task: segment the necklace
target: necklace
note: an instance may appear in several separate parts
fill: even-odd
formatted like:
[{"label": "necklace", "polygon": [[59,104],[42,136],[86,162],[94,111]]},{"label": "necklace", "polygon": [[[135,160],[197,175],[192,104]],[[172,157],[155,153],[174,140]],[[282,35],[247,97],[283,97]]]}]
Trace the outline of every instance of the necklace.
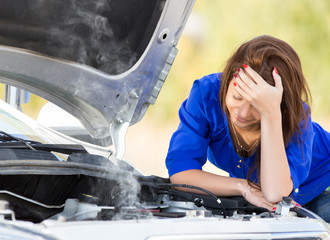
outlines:
[{"label": "necklace", "polygon": [[236,150],[237,152],[241,152],[242,150],[248,153],[258,144],[260,139],[257,139],[252,145],[249,149],[245,149],[241,144],[238,138],[235,127],[232,122],[231,123],[235,137],[235,138],[237,142]]}]

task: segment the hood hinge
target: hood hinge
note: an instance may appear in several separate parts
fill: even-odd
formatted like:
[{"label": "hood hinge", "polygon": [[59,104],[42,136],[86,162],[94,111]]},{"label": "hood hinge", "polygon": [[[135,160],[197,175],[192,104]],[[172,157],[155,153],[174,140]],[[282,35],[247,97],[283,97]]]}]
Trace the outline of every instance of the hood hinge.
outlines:
[{"label": "hood hinge", "polygon": [[138,89],[133,89],[129,94],[129,96],[126,104],[122,110],[115,116],[113,121],[110,126],[110,132],[113,144],[115,149],[115,153],[114,154],[117,159],[118,160],[122,160],[124,156],[125,150],[125,139],[127,131],[135,111],[138,102],[142,92],[142,90]]}]

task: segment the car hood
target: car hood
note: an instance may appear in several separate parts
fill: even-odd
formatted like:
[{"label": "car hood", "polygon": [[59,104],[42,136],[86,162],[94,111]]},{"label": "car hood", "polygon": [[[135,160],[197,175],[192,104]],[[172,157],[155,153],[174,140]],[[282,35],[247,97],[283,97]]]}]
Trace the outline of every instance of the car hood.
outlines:
[{"label": "car hood", "polygon": [[176,45],[195,1],[185,0],[99,0],[95,1],[83,0],[57,1],[42,0],[13,0],[2,2],[0,12],[0,82],[29,91],[50,101],[78,118],[93,138],[97,138],[102,145],[120,144],[120,135],[131,125],[142,119],[149,105],[154,103],[158,95],[177,53]]}]

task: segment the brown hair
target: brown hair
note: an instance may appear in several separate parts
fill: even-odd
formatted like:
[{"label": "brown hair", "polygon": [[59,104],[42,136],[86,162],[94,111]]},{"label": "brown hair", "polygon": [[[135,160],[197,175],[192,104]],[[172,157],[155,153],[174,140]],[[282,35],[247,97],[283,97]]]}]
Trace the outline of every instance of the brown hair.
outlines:
[{"label": "brown hair", "polygon": [[[293,48],[286,42],[270,36],[259,36],[241,45],[229,60],[228,60],[222,75],[219,97],[221,106],[226,115],[230,118],[225,99],[228,90],[229,84],[238,68],[242,68],[242,64],[247,64],[252,68],[270,85],[274,86],[274,81],[272,75],[272,70],[276,67],[282,80],[283,90],[283,95],[281,105],[283,140],[286,147],[290,139],[295,132],[300,132],[299,123],[305,119],[305,128],[310,109],[304,110],[303,102],[309,103],[310,96],[310,92],[303,74],[299,57]],[[257,168],[259,176],[260,156],[260,147],[257,151],[257,156],[256,160],[252,165],[248,174],[248,179],[250,182],[250,176]]]}]

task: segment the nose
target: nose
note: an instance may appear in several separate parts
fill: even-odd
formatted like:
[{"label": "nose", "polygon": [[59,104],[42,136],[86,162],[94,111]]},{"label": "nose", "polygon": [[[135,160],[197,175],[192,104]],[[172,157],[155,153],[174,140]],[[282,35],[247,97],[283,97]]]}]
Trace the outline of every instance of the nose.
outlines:
[{"label": "nose", "polygon": [[251,114],[253,110],[253,108],[249,102],[245,101],[243,101],[238,110],[238,113],[239,117],[240,117],[247,120],[250,119]]}]

